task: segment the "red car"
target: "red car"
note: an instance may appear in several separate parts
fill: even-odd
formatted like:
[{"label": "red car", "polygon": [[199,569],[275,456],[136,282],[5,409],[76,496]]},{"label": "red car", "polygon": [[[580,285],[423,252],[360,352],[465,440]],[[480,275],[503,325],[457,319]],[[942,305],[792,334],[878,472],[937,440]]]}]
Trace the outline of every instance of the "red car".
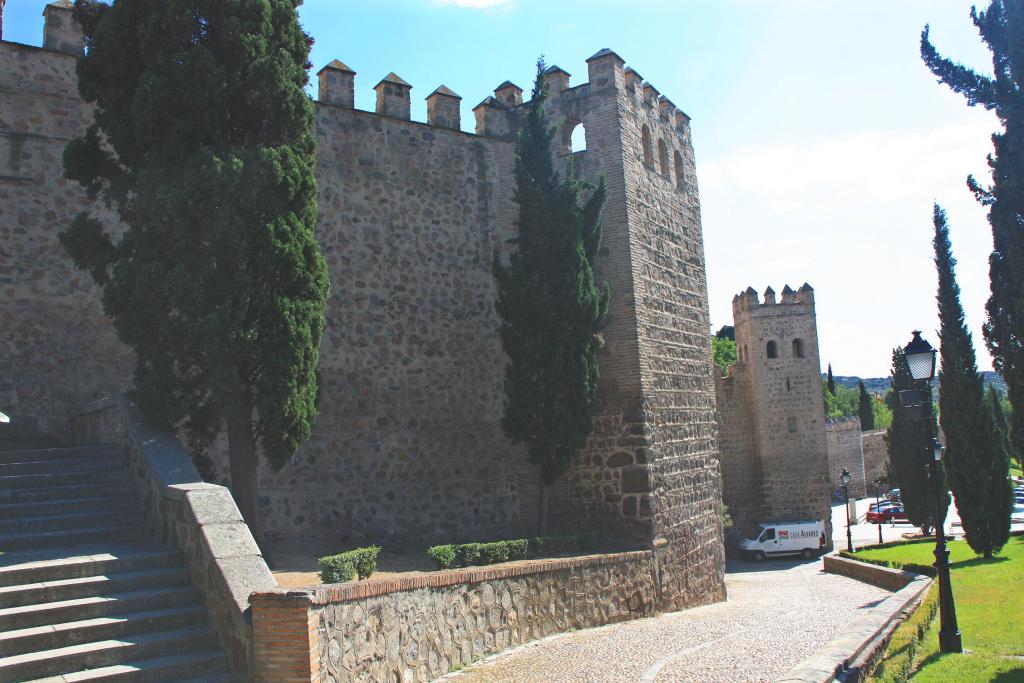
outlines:
[{"label": "red car", "polygon": [[866,521],[869,523],[881,524],[887,522],[907,522],[908,519],[902,506],[890,503],[873,504],[870,505],[869,510],[866,515]]}]

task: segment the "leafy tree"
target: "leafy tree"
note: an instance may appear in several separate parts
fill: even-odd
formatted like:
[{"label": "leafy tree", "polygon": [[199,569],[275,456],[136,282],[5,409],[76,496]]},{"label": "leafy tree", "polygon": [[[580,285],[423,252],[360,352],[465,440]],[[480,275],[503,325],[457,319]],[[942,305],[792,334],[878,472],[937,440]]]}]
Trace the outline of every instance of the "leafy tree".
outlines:
[{"label": "leafy tree", "polygon": [[77,65],[80,93],[95,109],[95,122],[65,149],[65,174],[117,210],[125,229],[118,237],[107,233],[98,219],[82,212],[60,238],[78,267],[88,270],[102,290],[103,304],[121,339],[136,351],[134,397],[147,417],[163,427],[184,429],[194,447],[202,450],[227,423],[232,490],[241,511],[257,536],[261,532],[256,495],[257,447],[275,470],[284,466],[309,434],[317,416],[317,365],[328,286],[327,270],[314,235],[316,203],[314,116],[311,101],[305,93],[310,42],[297,21],[296,0],[195,0],[185,3],[162,0],[124,0],[108,5],[92,0],[77,0],[74,13],[85,30],[87,53]]},{"label": "leafy tree", "polygon": [[827,384],[826,384],[828,392],[835,396],[836,394],[836,386],[831,365],[831,364],[828,365],[827,380]]},{"label": "leafy tree", "polygon": [[846,387],[841,384],[836,385],[836,390],[834,394],[827,390],[827,386],[823,384],[823,392],[825,400],[825,411],[826,417],[833,419],[850,418],[858,415],[859,403],[859,397],[858,392],[854,389]]},{"label": "leafy tree", "polygon": [[713,361],[719,368],[723,376],[727,374],[729,366],[733,364],[737,359],[736,346],[735,341],[726,337],[720,337],[716,336],[712,338],[712,347]]},{"label": "leafy tree", "polygon": [[[923,419],[919,409],[903,407],[899,400],[899,391],[916,391],[923,394],[930,391],[927,381],[915,381],[910,374],[905,357],[898,349],[893,351],[893,419],[886,435],[890,459],[887,479],[900,488],[905,511],[910,522],[927,534],[934,526],[934,485],[931,479],[929,461],[933,457],[934,419]],[[949,496],[944,494],[940,512],[944,518],[949,502]],[[942,475],[941,462],[938,467],[940,479]],[[942,490],[946,490],[943,482]]]},{"label": "leafy tree", "polygon": [[715,338],[733,340],[731,341],[735,342],[735,326],[723,325],[718,331],[715,335]]},{"label": "leafy tree", "polygon": [[874,429],[874,412],[873,401],[866,389],[863,381],[860,380],[858,388],[858,414],[860,421],[862,431],[869,431]]},{"label": "leafy tree", "polygon": [[1014,453],[1009,436],[1009,424],[1006,415],[1004,405],[1004,400],[994,386],[988,385],[987,398],[999,440],[1009,457],[1016,459],[1020,466],[1024,469],[1024,458],[1021,453]]},{"label": "leafy tree", "polygon": [[597,288],[592,268],[600,243],[606,190],[603,178],[584,203],[582,193],[588,187],[575,176],[570,162],[564,181],[554,169],[551,146],[554,130],[548,123],[545,111],[544,61],[540,59],[531,100],[526,106],[517,138],[515,175],[517,184],[515,194],[520,209],[516,248],[505,265],[496,250],[493,267],[498,289],[496,308],[502,319],[501,338],[510,362],[506,368],[503,428],[511,439],[526,445],[530,460],[539,467],[542,485],[542,501],[539,523],[541,534],[546,533],[548,487],[567,470],[576,454],[584,447],[592,429],[592,408],[598,375],[596,351],[610,296],[609,287]]},{"label": "leafy tree", "polygon": [[985,400],[983,380],[977,369],[975,352],[960,300],[960,289],[954,273],[956,261],[952,254],[945,213],[936,203],[934,210],[935,237],[933,242],[938,279],[937,299],[940,324],[941,370],[939,374],[940,419],[946,442],[944,465],[947,478],[957,504],[967,541],[974,551],[988,558],[1008,541],[1012,506],[1012,491],[1007,477],[1008,455],[1001,443],[990,406]]},{"label": "leafy tree", "polygon": [[989,77],[941,56],[929,40],[929,27],[925,26],[921,39],[921,52],[923,60],[940,81],[965,97],[969,106],[980,105],[996,114],[1003,128],[992,136],[994,151],[988,158],[993,180],[991,187],[983,187],[974,177],[968,177],[968,186],[980,203],[988,207],[994,247],[990,257],[991,295],[987,303],[988,320],[983,331],[996,368],[1006,381],[1012,407],[1010,434],[1015,453],[1024,452],[1024,142],[1024,4],[1019,0],[992,0],[987,10],[979,12],[972,7],[971,18],[992,54],[993,76]]},{"label": "leafy tree", "polygon": [[886,401],[875,394],[872,398],[873,428],[877,430],[887,429],[892,424],[893,414]]}]

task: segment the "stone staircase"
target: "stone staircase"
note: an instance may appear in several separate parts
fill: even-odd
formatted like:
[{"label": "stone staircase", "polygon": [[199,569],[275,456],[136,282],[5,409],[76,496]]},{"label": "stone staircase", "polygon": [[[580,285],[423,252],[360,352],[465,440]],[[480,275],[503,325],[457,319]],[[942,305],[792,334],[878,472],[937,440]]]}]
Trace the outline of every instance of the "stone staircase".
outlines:
[{"label": "stone staircase", "polygon": [[213,630],[208,626],[205,608],[189,579],[180,551],[150,541],[140,504],[129,481],[124,459],[113,446],[0,450],[0,572],[0,682],[41,681],[52,683],[102,681],[222,683],[235,680]]}]

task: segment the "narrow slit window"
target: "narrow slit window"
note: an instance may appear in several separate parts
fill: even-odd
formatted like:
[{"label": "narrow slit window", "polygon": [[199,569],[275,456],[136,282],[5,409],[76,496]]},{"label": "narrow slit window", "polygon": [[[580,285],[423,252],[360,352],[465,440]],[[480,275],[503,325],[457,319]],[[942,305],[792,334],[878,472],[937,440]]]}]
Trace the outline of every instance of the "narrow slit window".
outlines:
[{"label": "narrow slit window", "polygon": [[776,342],[773,340],[767,342],[766,350],[767,352],[767,358],[772,359],[778,358],[778,348]]}]

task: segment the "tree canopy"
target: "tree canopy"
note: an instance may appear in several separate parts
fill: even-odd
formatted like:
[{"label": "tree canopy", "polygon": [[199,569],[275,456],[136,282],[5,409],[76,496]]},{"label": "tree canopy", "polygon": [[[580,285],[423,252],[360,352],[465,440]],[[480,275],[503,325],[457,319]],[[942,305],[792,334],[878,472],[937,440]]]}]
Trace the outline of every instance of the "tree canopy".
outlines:
[{"label": "tree canopy", "polygon": [[194,448],[203,448],[227,423],[232,467],[232,489],[242,512],[258,534],[255,451],[258,445],[273,468],[283,467],[310,433],[317,414],[317,366],[328,287],[328,274],[313,232],[317,216],[313,107],[304,90],[308,80],[310,40],[297,22],[297,0],[195,0],[185,3],[162,0],[122,0],[109,5],[91,0],[77,0],[74,14],[85,30],[87,53],[76,65],[81,96],[95,107],[95,123],[65,148],[65,174],[117,211],[124,231],[83,212],[60,237],[69,254],[102,288],[103,306],[122,340],[135,350],[134,397],[148,418],[165,427],[185,429]]},{"label": "tree canopy", "polygon": [[543,59],[539,60],[531,101],[526,105],[516,142],[515,197],[519,207],[518,235],[506,264],[496,250],[493,266],[498,292],[496,307],[501,319],[501,339],[509,360],[505,375],[504,431],[512,440],[525,444],[531,461],[539,467],[543,488],[540,524],[542,532],[546,525],[547,489],[569,466],[592,432],[592,406],[599,372],[596,353],[610,295],[610,288],[597,286],[593,270],[602,235],[602,213],[606,192],[603,179],[592,189],[575,176],[570,160],[564,178],[554,168],[551,143],[556,131],[547,122]]},{"label": "tree canopy", "polygon": [[991,294],[986,306],[988,318],[983,331],[997,371],[1006,381],[1010,400],[1014,408],[1011,415],[1011,437],[1015,452],[1024,452],[1024,3],[1019,0],[993,0],[985,11],[971,10],[971,18],[992,55],[993,75],[987,76],[942,56],[930,41],[928,25],[922,32],[920,47],[923,61],[938,79],[965,98],[969,106],[981,106],[995,113],[1003,129],[992,135],[993,151],[988,158],[993,183],[987,187],[970,175],[967,180],[968,187],[982,205],[988,207],[993,243],[989,262]]}]

